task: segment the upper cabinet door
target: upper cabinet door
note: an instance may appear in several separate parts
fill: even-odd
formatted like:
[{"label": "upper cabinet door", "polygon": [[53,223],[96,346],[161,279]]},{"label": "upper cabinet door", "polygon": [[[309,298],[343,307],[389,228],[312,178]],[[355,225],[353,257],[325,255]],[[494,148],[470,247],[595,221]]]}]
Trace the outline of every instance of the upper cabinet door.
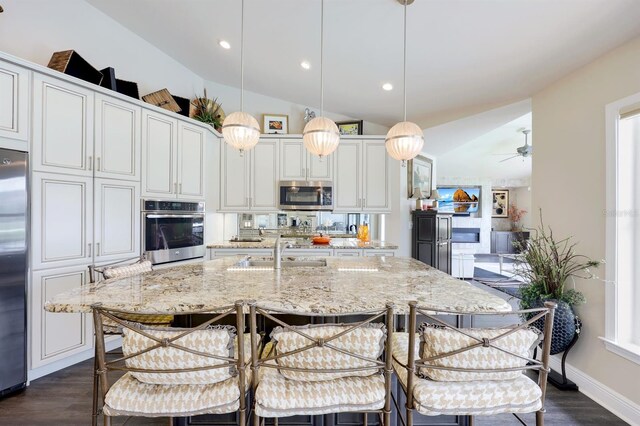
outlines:
[{"label": "upper cabinet door", "polygon": [[94,206],[95,218],[94,230],[95,258],[96,263],[123,258],[131,258],[140,254],[140,224],[141,216],[140,212],[141,206],[139,198],[140,183],[131,181],[107,179],[95,179],[94,193],[95,202]]},{"label": "upper cabinet door", "polygon": [[93,92],[71,84],[49,77],[35,74],[34,78],[33,161],[33,169],[39,171],[46,171],[89,176],[93,175],[92,165],[93,161]]},{"label": "upper cabinet door", "polygon": [[286,139],[280,139],[280,180],[287,181],[306,180],[307,176],[307,152],[301,139],[292,140]]},{"label": "upper cabinet door", "polygon": [[342,141],[334,154],[335,171],[334,196],[334,211],[352,212],[361,210],[362,206],[361,181],[362,177],[361,162],[361,156],[362,140],[350,140],[348,141]]},{"label": "upper cabinet door", "polygon": [[308,167],[307,176],[308,179],[314,181],[329,181],[333,180],[333,154],[326,157],[321,158],[316,155],[307,152],[307,156],[308,160],[307,163]]},{"label": "upper cabinet door", "polygon": [[279,159],[278,140],[272,139],[260,140],[251,152],[251,189],[250,202],[252,211],[273,211],[278,210],[278,196],[279,188],[278,181]]},{"label": "upper cabinet door", "polygon": [[[28,141],[28,136],[29,86],[28,82],[29,70],[9,64],[3,63],[0,66],[0,138],[4,138],[15,139],[23,141]],[[24,143],[23,149],[28,151],[28,144]]]},{"label": "upper cabinet door", "polygon": [[178,185],[178,198],[189,199],[203,199],[205,196],[204,187],[205,183],[204,174],[205,143],[206,139],[205,132],[202,128],[190,125],[180,122],[178,129],[178,153],[177,157],[178,167],[178,177],[177,181]]},{"label": "upper cabinet door", "polygon": [[161,114],[143,110],[142,128],[143,148],[142,169],[143,173],[142,180],[142,192],[144,196],[166,197],[174,198],[177,188],[175,160],[177,151],[177,121]]},{"label": "upper cabinet door", "polygon": [[95,155],[94,164],[96,177],[136,180],[140,181],[140,119],[141,109],[128,103],[96,93],[95,98],[96,111],[95,118]]},{"label": "upper cabinet door", "polygon": [[35,172],[33,176],[32,219],[32,264],[34,270],[91,263],[94,251],[92,234],[93,224],[93,178]]},{"label": "upper cabinet door", "polygon": [[250,209],[250,152],[246,152],[242,154],[227,143],[221,142],[220,153],[221,162],[220,181],[220,210],[235,212],[246,211]]},{"label": "upper cabinet door", "polygon": [[389,192],[389,163],[384,141],[379,141],[365,140],[363,143],[363,174],[362,183],[363,191],[362,210],[366,212],[379,212],[390,211]]}]

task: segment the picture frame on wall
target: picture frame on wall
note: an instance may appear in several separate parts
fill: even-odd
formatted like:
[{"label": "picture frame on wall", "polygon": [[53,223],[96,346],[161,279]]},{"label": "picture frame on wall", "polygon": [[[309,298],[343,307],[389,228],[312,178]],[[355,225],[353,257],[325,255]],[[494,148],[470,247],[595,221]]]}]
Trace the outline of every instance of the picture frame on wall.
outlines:
[{"label": "picture frame on wall", "polygon": [[509,207],[509,190],[492,190],[492,217],[497,218],[507,218],[509,215],[508,211]]},{"label": "picture frame on wall", "polygon": [[288,134],[288,115],[270,114],[263,114],[263,125],[262,134]]},{"label": "picture frame on wall", "polygon": [[335,122],[338,127],[340,135],[363,135],[363,120],[354,120],[350,121]]},{"label": "picture frame on wall", "polygon": [[413,198],[417,189],[420,191],[422,197],[429,197],[431,194],[433,178],[433,162],[431,159],[421,155],[417,155],[414,159],[408,161],[407,166],[407,180],[408,198]]}]

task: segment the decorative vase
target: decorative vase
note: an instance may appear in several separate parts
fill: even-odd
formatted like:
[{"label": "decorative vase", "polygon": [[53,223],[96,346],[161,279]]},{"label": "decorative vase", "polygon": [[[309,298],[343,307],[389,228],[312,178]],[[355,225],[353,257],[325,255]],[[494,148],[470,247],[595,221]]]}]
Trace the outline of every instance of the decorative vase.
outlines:
[{"label": "decorative vase", "polygon": [[[553,299],[549,299],[557,304],[554,316],[554,321],[550,354],[554,355],[565,351],[571,343],[577,333],[579,333],[579,327],[580,321],[569,304],[565,302]],[[530,325],[541,331],[544,331],[545,319],[541,318]],[[544,300],[538,300],[535,305],[534,308],[544,307]]]},{"label": "decorative vase", "polygon": [[519,221],[517,222],[512,222],[511,225],[511,231],[515,232],[519,232],[523,229],[522,228]]}]

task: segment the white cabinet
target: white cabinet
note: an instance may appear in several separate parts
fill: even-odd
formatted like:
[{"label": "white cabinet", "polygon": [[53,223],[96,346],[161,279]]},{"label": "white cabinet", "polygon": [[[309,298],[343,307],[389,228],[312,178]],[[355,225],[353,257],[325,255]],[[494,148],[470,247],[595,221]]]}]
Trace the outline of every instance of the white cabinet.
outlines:
[{"label": "white cabinet", "polygon": [[278,172],[279,168],[278,139],[262,139],[252,150],[240,155],[239,151],[225,143],[221,142],[221,175],[220,210],[233,212],[252,211],[278,211]]},{"label": "white cabinet", "polygon": [[[0,66],[0,138],[16,139],[24,142],[28,141],[28,134],[29,122],[28,118],[29,108],[29,70],[7,63],[2,63]],[[27,144],[22,144],[9,146],[7,141],[7,147],[18,147],[22,146],[22,150],[28,150]],[[5,145],[3,140],[0,144]]]},{"label": "white cabinet", "polygon": [[280,180],[288,181],[301,180],[324,181],[333,180],[333,162],[332,155],[325,158],[321,158],[308,152],[305,148],[302,139],[280,139]]},{"label": "white cabinet", "polygon": [[142,154],[142,189],[143,195],[168,198],[174,198],[177,188],[175,162],[174,160],[177,154],[177,120],[143,109],[142,128],[142,137],[143,141]]},{"label": "white cabinet", "polygon": [[339,257],[361,257],[362,255],[362,250],[358,249],[334,249],[334,256]]},{"label": "white cabinet", "polygon": [[363,143],[362,162],[362,212],[390,212],[391,210],[389,191],[389,157],[386,150],[384,141],[365,140]]},{"label": "white cabinet", "polygon": [[147,196],[166,198],[178,198],[194,200],[203,199],[205,195],[204,188],[204,157],[205,131],[200,127],[187,124],[159,113],[143,110],[142,127],[142,169],[143,173],[142,182],[142,195]]},{"label": "white cabinet", "polygon": [[289,256],[309,258],[310,257],[329,257],[333,256],[334,249],[318,249],[312,248],[314,249],[287,249],[283,251],[282,257],[284,258]]},{"label": "white cabinet", "polygon": [[209,251],[209,259],[216,259],[235,256],[273,256],[273,250],[267,249],[218,249],[210,248]]},{"label": "white cabinet", "polygon": [[221,171],[220,180],[220,210],[233,212],[248,211],[250,204],[250,155],[246,152],[242,154],[222,140],[220,150]]},{"label": "white cabinet", "polygon": [[395,251],[393,250],[388,250],[368,249],[363,249],[363,255],[366,257],[394,257],[395,255]]},{"label": "white cabinet", "polygon": [[384,142],[379,140],[350,140],[341,142],[335,154],[334,212],[364,212],[379,213],[390,212],[391,208],[389,198],[389,164]]},{"label": "white cabinet", "polygon": [[205,195],[204,189],[205,181],[204,161],[205,157],[205,145],[206,137],[204,129],[181,122],[179,122],[178,131],[177,174],[177,194],[178,198],[189,199],[202,199]]},{"label": "white cabinet", "polygon": [[140,236],[141,206],[139,198],[140,186],[138,182],[112,180],[108,179],[95,179],[94,186],[95,201],[94,208],[94,228],[95,262],[98,263],[125,258],[132,258],[140,254]]},{"label": "white cabinet", "polygon": [[36,368],[86,350],[93,346],[93,331],[89,315],[77,313],[52,313],[44,311],[44,303],[60,293],[70,291],[81,287],[88,282],[88,270],[86,266],[76,266],[33,272],[30,296],[31,326],[31,369]]},{"label": "white cabinet", "polygon": [[93,120],[94,104],[92,91],[49,77],[35,74],[33,89],[34,94],[33,117],[33,145],[32,168],[37,171],[54,172],[87,176],[93,176],[92,164],[93,160]]},{"label": "white cabinet", "polygon": [[362,142],[358,140],[341,141],[335,153],[335,160],[334,203],[334,212],[354,212],[361,211],[362,207],[361,203],[362,199],[362,186],[361,182],[362,176],[361,164],[362,152]]},{"label": "white cabinet", "polygon": [[32,192],[32,268],[36,270],[40,269],[73,265],[86,264],[92,262],[93,240],[92,236],[93,230],[93,179],[89,177],[72,176],[57,174],[34,172],[33,177]]},{"label": "white cabinet", "polygon": [[274,211],[278,209],[279,203],[279,193],[278,178],[279,162],[278,141],[273,139],[267,139],[265,140],[260,140],[250,154],[251,160],[250,195],[250,209],[253,211]]},{"label": "white cabinet", "polygon": [[94,151],[95,177],[136,180],[140,181],[140,150],[141,145],[140,122],[141,108],[111,97],[100,94],[95,94],[95,140]]}]

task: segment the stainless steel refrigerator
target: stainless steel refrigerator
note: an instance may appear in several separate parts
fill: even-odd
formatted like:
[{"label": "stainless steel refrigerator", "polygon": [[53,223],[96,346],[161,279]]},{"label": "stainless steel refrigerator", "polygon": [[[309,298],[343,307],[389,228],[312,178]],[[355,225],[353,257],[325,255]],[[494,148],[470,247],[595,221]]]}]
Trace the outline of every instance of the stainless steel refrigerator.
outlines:
[{"label": "stainless steel refrigerator", "polygon": [[21,389],[25,387],[27,379],[26,350],[27,329],[26,324],[26,299],[28,268],[28,246],[27,242],[29,217],[28,176],[28,155],[23,152],[0,149],[0,397]]}]

